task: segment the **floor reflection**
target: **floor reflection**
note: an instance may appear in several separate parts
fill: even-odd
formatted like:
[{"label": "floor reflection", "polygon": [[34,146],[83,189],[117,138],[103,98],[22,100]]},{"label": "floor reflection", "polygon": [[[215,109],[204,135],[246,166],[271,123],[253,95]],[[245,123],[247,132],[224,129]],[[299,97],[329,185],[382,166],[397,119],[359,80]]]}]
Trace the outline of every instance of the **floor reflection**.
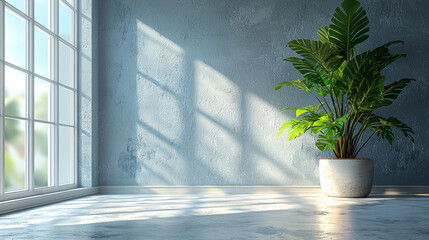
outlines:
[{"label": "floor reflection", "polygon": [[429,206],[427,197],[411,198],[380,198],[348,199],[330,198],[320,195],[247,194],[207,194],[161,195],[139,194],[141,195],[96,195],[6,215],[0,217],[0,239],[91,239],[95,238],[112,239],[360,239],[428,239],[429,233],[427,229]]}]

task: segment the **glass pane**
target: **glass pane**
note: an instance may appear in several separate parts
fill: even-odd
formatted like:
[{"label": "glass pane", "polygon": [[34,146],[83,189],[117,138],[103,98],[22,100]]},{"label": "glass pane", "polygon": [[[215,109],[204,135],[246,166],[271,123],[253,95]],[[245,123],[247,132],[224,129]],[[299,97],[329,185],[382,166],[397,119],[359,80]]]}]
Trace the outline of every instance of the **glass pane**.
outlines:
[{"label": "glass pane", "polygon": [[35,73],[50,79],[51,64],[50,66],[51,50],[51,38],[48,34],[37,28],[34,28],[34,65]]},{"label": "glass pane", "polygon": [[7,0],[7,2],[8,2],[16,8],[23,12],[24,13],[26,13],[26,0]]},{"label": "glass pane", "polygon": [[5,60],[22,68],[26,68],[26,20],[22,18],[15,14],[11,11],[6,8],[5,13]]},{"label": "glass pane", "polygon": [[70,8],[60,1],[59,8],[59,33],[60,37],[73,44],[74,44],[74,40],[73,27],[74,26],[73,22],[73,12]]},{"label": "glass pane", "polygon": [[66,0],[70,5],[74,7],[74,0]]},{"label": "glass pane", "polygon": [[26,86],[27,78],[26,74],[18,70],[13,69],[13,68],[5,66],[5,115],[15,116],[26,117]]},{"label": "glass pane", "polygon": [[50,0],[35,0],[34,3],[34,14],[35,20],[45,27],[49,29],[50,29],[50,15],[51,17],[50,10]]},{"label": "glass pane", "polygon": [[54,120],[53,115],[54,117],[53,110],[53,84],[50,83],[44,80],[43,80],[36,77],[34,79],[34,115],[35,119],[47,121],[52,121]]},{"label": "glass pane", "polygon": [[73,87],[74,71],[74,50],[70,48],[64,44],[60,42],[59,45],[59,82],[68,86]]},{"label": "glass pane", "polygon": [[61,87],[59,87],[59,122],[63,124],[73,125],[74,121],[74,103],[73,92],[65,88]]},{"label": "glass pane", "polygon": [[61,185],[74,183],[74,128],[61,126],[59,128],[59,184]]},{"label": "glass pane", "polygon": [[26,121],[22,120],[17,120],[5,118],[5,154],[5,192],[21,190],[25,190],[26,163]]},{"label": "glass pane", "polygon": [[36,188],[41,187],[45,187],[49,185],[49,179],[51,151],[51,138],[50,140],[52,126],[49,124],[39,123],[35,122],[34,125],[34,185]]}]

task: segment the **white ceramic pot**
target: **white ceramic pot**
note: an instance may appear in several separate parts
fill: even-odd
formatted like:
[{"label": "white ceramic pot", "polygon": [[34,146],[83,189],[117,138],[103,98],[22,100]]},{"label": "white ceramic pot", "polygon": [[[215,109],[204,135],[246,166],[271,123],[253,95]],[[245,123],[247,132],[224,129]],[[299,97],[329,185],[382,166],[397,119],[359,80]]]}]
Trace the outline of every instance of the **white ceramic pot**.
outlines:
[{"label": "white ceramic pot", "polygon": [[323,192],[327,195],[333,197],[343,197],[347,198],[358,197],[367,197],[370,193],[372,189],[374,170],[374,163],[372,159],[337,159],[333,158],[331,159],[320,159],[319,164],[320,185]]}]

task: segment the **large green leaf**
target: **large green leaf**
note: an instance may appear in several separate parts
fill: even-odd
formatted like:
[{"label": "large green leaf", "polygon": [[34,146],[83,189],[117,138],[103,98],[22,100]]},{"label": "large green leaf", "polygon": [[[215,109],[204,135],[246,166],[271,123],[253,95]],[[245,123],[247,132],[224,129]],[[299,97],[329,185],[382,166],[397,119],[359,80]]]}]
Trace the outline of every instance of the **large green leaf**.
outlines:
[{"label": "large green leaf", "polygon": [[311,127],[312,123],[298,119],[293,119],[289,122],[287,122],[283,124],[280,128],[280,130],[277,137],[277,139],[284,130],[289,130],[289,141],[294,139],[302,135],[303,134]]},{"label": "large green leaf", "polygon": [[286,110],[288,110],[292,109],[296,110],[296,117],[298,117],[303,114],[306,113],[317,113],[320,108],[321,108],[324,103],[322,103],[320,104],[315,106],[311,105],[303,107],[294,107],[286,108],[282,109],[282,112]]},{"label": "large green leaf", "polygon": [[388,65],[394,61],[407,55],[403,54],[393,54],[388,50],[391,45],[400,43],[403,44],[403,41],[391,41],[387,43],[372,50],[367,51],[355,56],[349,61],[348,60],[347,65],[344,70],[344,74],[354,75],[357,74],[375,74],[372,72],[378,73],[382,70]]},{"label": "large green leaf", "polygon": [[[335,149],[336,145],[337,142],[340,137],[344,135],[345,128],[345,124],[349,115],[345,114],[334,121],[332,122],[323,122],[322,126],[317,128],[314,128],[312,130],[313,132],[317,129],[317,131],[322,131],[322,132],[319,136],[317,141],[316,142],[316,146],[319,150],[324,151],[326,151],[330,149]],[[317,125],[317,122],[313,124],[313,125]]]},{"label": "large green leaf", "polygon": [[343,79],[347,86],[347,90],[349,98],[349,103],[359,110],[364,111],[371,111],[382,106],[386,106],[390,103],[384,99],[384,94],[385,90],[384,86],[385,78],[380,72],[388,65],[394,61],[404,56],[403,54],[391,54],[388,47],[393,44],[402,42],[400,41],[393,41],[372,50],[358,55],[349,61],[348,61],[343,73]]},{"label": "large green leaf", "polygon": [[371,55],[367,52],[359,55],[350,61],[348,63],[343,75],[343,78],[347,85],[347,92],[349,104],[357,109],[357,110],[366,111],[377,108],[383,100],[382,94],[384,87],[385,77],[380,74],[379,66],[371,64],[376,60],[376,55]]},{"label": "large green leaf", "polygon": [[317,34],[323,43],[330,43],[329,40],[329,26],[323,28],[323,27],[318,30]]},{"label": "large green leaf", "polygon": [[334,113],[330,113],[320,117],[318,120],[313,123],[313,128],[311,129],[311,133],[313,134],[317,134],[321,132],[322,130],[326,129],[330,125],[333,114]]},{"label": "large green leaf", "polygon": [[275,88],[277,90],[281,89],[284,86],[293,86],[298,88],[302,90],[305,90],[306,92],[310,92],[312,89],[313,88],[311,84],[305,81],[301,81],[300,79],[298,79],[291,81],[287,81],[277,84]]},{"label": "large green leaf", "polygon": [[384,87],[384,91],[382,93],[383,96],[385,101],[385,105],[390,105],[398,96],[402,91],[409,83],[411,81],[415,81],[415,79],[410,79],[407,78],[396,81]]},{"label": "large green leaf", "polygon": [[379,107],[384,106],[384,99],[382,93],[384,89],[385,77],[380,74],[373,77],[375,78],[362,81],[356,93],[356,97],[354,103],[355,108],[361,111],[372,111]]},{"label": "large green leaf", "polygon": [[331,72],[337,69],[340,64],[341,64],[343,59],[336,47],[335,47],[330,44],[321,42],[322,41],[317,41],[306,39],[297,39],[299,40],[294,40],[285,45],[288,46],[294,51],[301,56],[307,60],[313,61],[317,63],[321,66],[328,72]]},{"label": "large green leaf", "polygon": [[414,148],[414,139],[413,135],[414,133],[412,129],[407,125],[396,118],[394,117],[385,118],[372,114],[369,120],[369,124],[368,128],[370,129],[383,139],[387,140],[391,145],[392,143],[394,138],[394,134],[392,130],[392,129],[396,129],[403,133],[404,136],[408,138],[413,145]]},{"label": "large green leaf", "polygon": [[367,34],[369,31],[369,21],[367,17],[364,9],[360,7],[360,3],[356,0],[345,0],[342,4],[342,10],[338,7],[335,11],[334,15],[331,20],[331,24],[329,27],[329,41],[335,45],[339,48],[342,56],[346,59],[350,59],[352,54],[352,49],[358,44],[364,41],[369,37]]},{"label": "large green leaf", "polygon": [[330,91],[328,87],[320,85],[315,85],[314,88],[316,93],[323,97],[327,96],[328,94],[329,96]]},{"label": "large green leaf", "polygon": [[313,86],[316,92],[320,95],[324,97],[328,95],[330,91],[328,87],[330,84],[330,80],[328,74],[322,66],[315,62],[311,60],[303,59],[294,57],[290,57],[283,60],[287,61],[292,62],[294,67],[304,76],[303,82],[307,82],[309,85]]},{"label": "large green leaf", "polygon": [[284,130],[290,131],[289,132],[289,140],[292,140],[300,136],[310,129],[311,129],[314,123],[314,122],[318,121],[319,118],[324,116],[326,114],[322,112],[320,113],[310,112],[309,114],[305,116],[300,119],[293,119],[288,122],[284,123],[280,128],[277,137],[277,139]]},{"label": "large green leaf", "polygon": [[348,88],[347,83],[343,77],[343,75],[344,71],[347,66],[347,62],[345,60],[342,65],[335,71],[332,74],[333,88],[335,92],[336,95],[340,97],[347,94]]},{"label": "large green leaf", "polygon": [[287,61],[292,62],[294,67],[304,76],[304,78],[313,83],[318,85],[325,86],[330,85],[330,82],[328,74],[323,67],[314,61],[306,59],[303,59],[295,57],[290,57],[283,60]]}]

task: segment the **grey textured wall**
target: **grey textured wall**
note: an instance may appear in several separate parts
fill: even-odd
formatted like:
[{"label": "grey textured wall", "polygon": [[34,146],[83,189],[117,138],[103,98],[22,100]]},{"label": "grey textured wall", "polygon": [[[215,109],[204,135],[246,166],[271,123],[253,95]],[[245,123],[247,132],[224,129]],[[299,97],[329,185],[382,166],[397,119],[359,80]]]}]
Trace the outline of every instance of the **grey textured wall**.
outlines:
[{"label": "grey textured wall", "polygon": [[79,0],[79,17],[78,21],[80,30],[79,35],[79,44],[80,48],[79,55],[79,82],[78,86],[79,96],[78,127],[79,125],[78,147],[79,153],[78,160],[78,183],[79,187],[90,187],[98,185],[98,5],[96,0]]},{"label": "grey textured wall", "polygon": [[[294,113],[280,113],[280,109],[289,106],[302,106],[315,103],[311,97],[294,89],[274,90],[275,84],[285,80],[291,80],[301,77],[290,65],[281,60],[293,53],[283,47],[290,40],[300,38],[315,38],[318,27],[329,25],[334,8],[340,5],[340,0],[318,1],[288,0],[199,1],[119,1],[107,0],[100,3],[99,16],[100,85],[99,180],[101,185],[318,185],[318,158],[332,157],[331,153],[319,153],[315,147],[313,137],[307,135],[289,143],[285,134],[277,141],[276,136],[279,126],[292,117]],[[375,184],[429,184],[428,138],[429,96],[428,70],[429,66],[429,28],[428,1],[385,1],[363,1],[371,22],[371,38],[361,49],[377,46],[391,40],[406,40],[406,45],[395,48],[410,55],[394,64],[386,72],[389,82],[408,76],[417,79],[392,106],[379,113],[383,115],[394,114],[416,130],[416,145],[414,153],[411,146],[401,135],[392,147],[378,140],[373,140],[360,157],[374,157],[376,164]]]}]

